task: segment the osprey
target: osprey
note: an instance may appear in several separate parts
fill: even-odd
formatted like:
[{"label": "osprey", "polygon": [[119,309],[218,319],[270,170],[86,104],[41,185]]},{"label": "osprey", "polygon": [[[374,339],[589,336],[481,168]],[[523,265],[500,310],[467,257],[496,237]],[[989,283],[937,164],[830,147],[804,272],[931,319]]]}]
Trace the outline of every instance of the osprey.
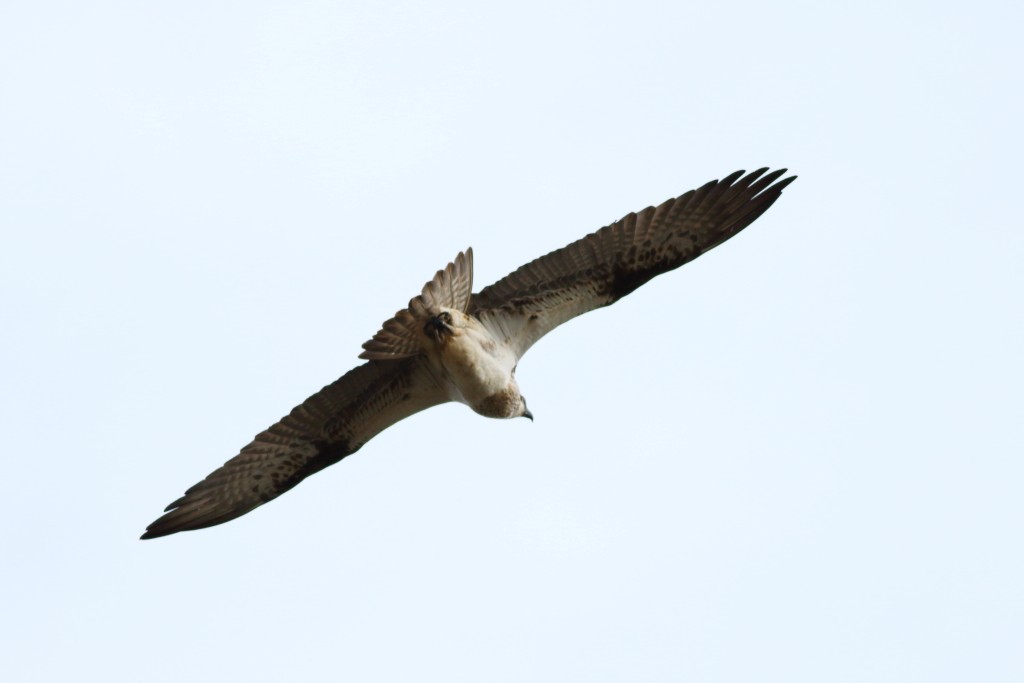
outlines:
[{"label": "osprey", "polygon": [[460,253],[366,343],[360,357],[367,360],[293,409],[291,413],[259,435],[235,456],[169,505],[141,538],[147,539],[216,525],[239,517],[286,492],[307,477],[357,451],[376,434],[412,414],[449,401],[462,402],[481,415],[497,418],[532,417],[515,378],[516,363],[535,342],[559,325],[585,312],[614,303],[656,276],[683,265],[738,233],[765,212],[796,177],[778,180],[786,171],[761,169],[745,175],[743,170],[625,218],[525,265],[477,293],[472,293],[473,250]]}]

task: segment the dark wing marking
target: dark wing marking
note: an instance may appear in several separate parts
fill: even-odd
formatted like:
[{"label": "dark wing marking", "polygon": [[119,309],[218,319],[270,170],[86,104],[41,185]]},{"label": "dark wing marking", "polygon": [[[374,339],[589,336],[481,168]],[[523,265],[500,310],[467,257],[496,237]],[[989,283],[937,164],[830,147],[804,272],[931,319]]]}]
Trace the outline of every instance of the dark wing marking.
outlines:
[{"label": "dark wing marking", "polygon": [[424,285],[421,294],[410,300],[407,308],[397,312],[394,317],[385,322],[382,327],[371,340],[363,344],[364,349],[359,358],[378,360],[393,360],[417,355],[421,350],[420,336],[424,322],[431,316],[439,313],[442,306],[464,312],[468,309],[472,290],[473,268],[473,253],[470,247],[464,252],[460,252],[452,263],[448,264],[445,269],[438,271],[432,280]]},{"label": "dark wing marking", "polygon": [[615,223],[525,265],[473,296],[470,312],[478,317],[496,334],[503,336],[521,357],[532,344],[557,326],[585,312],[614,303],[656,276],[679,267],[728,239],[749,225],[772,205],[795,176],[778,181],[785,169],[766,174],[767,168],[744,175],[742,170],[639,213],[631,213]]},{"label": "dark wing marking", "polygon": [[276,424],[260,434],[236,456],[187,491],[184,496],[169,505],[165,514],[150,525],[142,539],[154,538],[182,531],[204,528],[232,520],[275,498],[295,486],[305,478],[337,462],[356,451],[371,438],[387,427],[419,411],[448,400],[424,362],[415,358],[403,361],[371,362],[357,367],[309,398]]}]

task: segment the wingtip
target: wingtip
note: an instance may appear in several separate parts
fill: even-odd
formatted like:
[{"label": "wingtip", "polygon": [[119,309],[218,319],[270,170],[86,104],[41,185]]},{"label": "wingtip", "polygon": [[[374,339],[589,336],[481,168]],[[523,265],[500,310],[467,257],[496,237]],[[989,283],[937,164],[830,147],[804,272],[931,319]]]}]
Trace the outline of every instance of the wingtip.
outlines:
[{"label": "wingtip", "polygon": [[764,173],[768,169],[764,168],[745,176],[744,181],[747,181],[746,186],[746,190],[753,194],[750,196],[763,197],[771,196],[778,197],[783,189],[795,179],[795,175],[788,179],[779,180],[786,173],[788,169],[784,168],[780,168],[770,172]]},{"label": "wingtip", "polygon": [[[777,178],[782,178],[790,170],[786,167],[782,167],[772,171],[771,175]],[[783,186],[792,182],[798,178],[795,174],[784,178],[776,183],[776,186]]]},{"label": "wingtip", "polygon": [[[799,177],[796,175],[791,175],[777,182],[774,186],[780,192],[786,187],[796,180]],[[781,169],[782,173],[779,175],[783,175],[789,169]]]},{"label": "wingtip", "polygon": [[[739,170],[732,173],[725,177],[721,182],[726,183],[734,182],[740,178],[743,178],[751,183],[759,179],[763,182],[768,180],[769,178],[773,180],[782,176],[790,170],[785,166],[771,171],[771,167],[766,166],[755,169],[748,174],[745,170]],[[779,182],[788,184],[799,176],[793,175]]]},{"label": "wingtip", "polygon": [[734,182],[740,178],[745,174],[745,170],[740,169],[726,176],[719,182],[724,185],[731,186]]},{"label": "wingtip", "polygon": [[170,528],[165,524],[161,524],[163,517],[148,525],[144,533],[140,536],[140,540],[149,540],[169,535],[181,530],[172,526]]}]

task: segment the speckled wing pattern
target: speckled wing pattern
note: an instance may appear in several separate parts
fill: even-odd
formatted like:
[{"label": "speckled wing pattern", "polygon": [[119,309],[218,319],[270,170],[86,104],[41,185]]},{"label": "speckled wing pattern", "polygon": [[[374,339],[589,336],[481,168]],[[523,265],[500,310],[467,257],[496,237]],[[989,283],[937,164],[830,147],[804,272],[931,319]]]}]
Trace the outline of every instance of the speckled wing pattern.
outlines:
[{"label": "speckled wing pattern", "polygon": [[787,171],[762,169],[746,174],[742,170],[651,208],[629,215],[577,241],[532,261],[473,296],[469,312],[479,318],[495,335],[512,345],[519,358],[547,332],[582,313],[612,304],[656,276],[678,268],[738,233],[765,212],[796,177],[777,180]]},{"label": "speckled wing pattern", "polygon": [[385,363],[370,362],[355,368],[305,401],[277,423],[258,435],[235,456],[168,506],[165,514],[150,525],[142,538],[146,539],[216,525],[241,516],[287,491],[309,476],[353,453],[380,431],[417,412],[449,400],[420,357]]}]

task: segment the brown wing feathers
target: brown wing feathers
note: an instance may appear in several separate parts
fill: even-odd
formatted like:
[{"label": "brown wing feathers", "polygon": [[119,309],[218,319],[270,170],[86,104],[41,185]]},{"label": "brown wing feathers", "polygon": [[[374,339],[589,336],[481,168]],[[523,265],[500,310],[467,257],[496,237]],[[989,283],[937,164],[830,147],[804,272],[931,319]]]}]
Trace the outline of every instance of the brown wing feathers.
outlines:
[{"label": "brown wing feathers", "polygon": [[609,293],[612,301],[618,300],[654,277],[679,267],[708,251],[741,231],[769,208],[780,195],[783,188],[796,178],[792,177],[775,184],[769,192],[761,192],[783,174],[785,169],[777,170],[757,180],[767,169],[760,169],[740,179],[742,172],[737,172],[718,182],[713,182],[665,203],[657,208],[646,230],[638,233],[629,249],[615,256]]},{"label": "brown wing feathers", "polygon": [[760,169],[744,176],[741,170],[719,181],[714,181],[655,207],[629,214],[615,223],[525,265],[474,295],[471,310],[475,312],[490,308],[497,308],[589,280],[600,280],[605,283],[608,300],[596,305],[606,305],[631,292],[655,276],[678,267],[716,246],[746,227],[769,208],[795,176],[771,185],[786,172],[780,169],[766,175],[767,169]]},{"label": "brown wing feathers", "polygon": [[658,275],[679,267],[736,234],[768,209],[794,177],[776,182],[786,169],[766,174],[765,168],[744,176],[741,171],[653,207],[629,214],[615,223],[527,264],[475,295],[472,301],[471,312],[483,321],[495,335],[505,339],[520,357],[538,340],[557,326],[586,312],[615,302]]},{"label": "brown wing feathers", "polygon": [[170,504],[163,515],[148,527],[143,539],[212,526],[238,517],[286,492],[307,477],[353,453],[379,431],[407,416],[445,400],[422,370],[417,359],[387,363],[368,363],[357,367],[292,410],[290,414],[260,434],[237,455],[187,491],[184,496]]}]

